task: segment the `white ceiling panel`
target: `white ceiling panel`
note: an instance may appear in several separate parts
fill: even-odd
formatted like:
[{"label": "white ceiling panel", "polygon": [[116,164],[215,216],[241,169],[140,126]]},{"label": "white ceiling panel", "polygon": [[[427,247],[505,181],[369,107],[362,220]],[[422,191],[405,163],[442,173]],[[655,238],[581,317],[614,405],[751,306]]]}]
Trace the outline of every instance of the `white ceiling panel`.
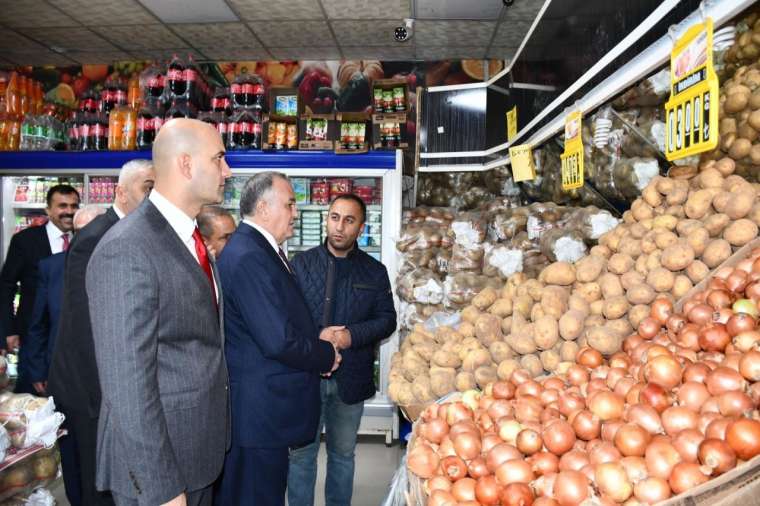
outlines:
[{"label": "white ceiling panel", "polygon": [[226,0],[230,5],[243,20],[303,20],[324,19],[324,15],[317,0]]},{"label": "white ceiling panel", "polygon": [[296,47],[294,48],[268,48],[274,60],[337,60],[342,58],[338,47]]},{"label": "white ceiling panel", "polygon": [[150,24],[152,25],[131,26],[92,27],[98,33],[118,46],[130,51],[135,50],[158,50],[166,48],[186,47],[187,44],[180,39],[170,30],[166,26],[158,24]]},{"label": "white ceiling panel", "polygon": [[516,47],[496,46],[492,46],[489,50],[487,56],[489,59],[506,60],[511,60],[516,53],[518,48]]},{"label": "white ceiling panel", "polygon": [[428,60],[451,59],[485,59],[487,49],[485,46],[469,47],[433,47],[429,46],[419,47],[416,48],[416,55],[419,59]]},{"label": "white ceiling panel", "polygon": [[78,63],[59,54],[51,51],[36,51],[31,53],[23,52],[13,52],[3,53],[3,58],[8,60],[18,65],[22,65],[41,66],[47,65],[68,66]]},{"label": "white ceiling panel", "polygon": [[394,61],[413,60],[416,58],[415,53],[415,46],[386,46],[382,47],[374,46],[342,46],[341,49],[345,58],[349,60],[358,60],[375,59],[383,61]]},{"label": "white ceiling panel", "polygon": [[415,24],[414,42],[418,46],[442,47],[455,46],[488,46],[493,34],[496,23],[483,21],[430,21],[422,20]]},{"label": "white ceiling panel", "polygon": [[252,22],[248,24],[266,47],[310,47],[333,46],[337,43],[333,39],[330,29],[326,21],[269,21],[265,22]]},{"label": "white ceiling panel", "polygon": [[402,43],[396,42],[394,38],[394,30],[401,22],[393,20],[381,20],[344,20],[332,21],[331,25],[338,43],[342,46],[391,46],[396,45],[400,47],[409,45],[413,46],[413,39]]},{"label": "white ceiling panel", "polygon": [[512,46],[519,47],[527,34],[532,24],[532,20],[522,20],[524,21],[504,22],[500,24],[496,32],[493,42],[493,46]]},{"label": "white ceiling panel", "polygon": [[145,60],[168,61],[175,55],[176,55],[186,61],[189,55],[196,61],[201,61],[207,59],[205,55],[196,49],[190,48],[171,48],[173,49],[151,50],[139,50],[129,51],[129,53],[135,60]]},{"label": "white ceiling panel", "polygon": [[207,58],[213,61],[264,61],[273,59],[269,52],[263,48],[217,47],[212,48],[199,48]]},{"label": "white ceiling panel", "polygon": [[117,50],[117,48],[97,34],[86,28],[80,27],[74,28],[32,28],[20,30],[26,35],[36,40],[43,41],[49,46],[57,51],[80,50],[91,50],[95,48],[99,50]]},{"label": "white ceiling panel", "polygon": [[[418,19],[434,19],[443,20],[450,19],[493,20],[497,19],[501,10],[503,5],[501,0],[416,0],[416,15]],[[515,3],[520,3],[519,0]]]},{"label": "white ceiling panel", "polygon": [[0,21],[4,24],[11,27],[46,27],[79,26],[79,23],[59,10],[51,6],[46,2],[42,0],[0,0]]},{"label": "white ceiling panel", "polygon": [[238,21],[237,17],[224,0],[141,0],[141,3],[162,21],[166,23],[195,23],[200,22],[213,23]]},{"label": "white ceiling panel", "polygon": [[126,23],[135,25],[153,23],[157,21],[154,16],[134,0],[49,0],[47,1],[81,23],[88,26],[98,26],[121,25]]},{"label": "white ceiling panel", "polygon": [[24,36],[17,32],[0,28],[0,51],[24,52],[37,51],[46,51],[47,49],[42,45]]},{"label": "white ceiling panel", "polygon": [[245,48],[261,47],[261,45],[248,27],[243,23],[228,23],[176,24],[168,25],[193,47],[205,48],[218,46],[225,47],[231,47],[238,46]]},{"label": "white ceiling panel", "polygon": [[327,16],[331,19],[394,19],[399,20],[411,17],[411,0],[386,0],[382,1],[374,0],[321,0]]},{"label": "white ceiling panel", "polygon": [[114,62],[121,61],[131,60],[132,56],[125,52],[121,51],[72,51],[66,53],[66,56],[79,63],[84,64],[110,64]]}]

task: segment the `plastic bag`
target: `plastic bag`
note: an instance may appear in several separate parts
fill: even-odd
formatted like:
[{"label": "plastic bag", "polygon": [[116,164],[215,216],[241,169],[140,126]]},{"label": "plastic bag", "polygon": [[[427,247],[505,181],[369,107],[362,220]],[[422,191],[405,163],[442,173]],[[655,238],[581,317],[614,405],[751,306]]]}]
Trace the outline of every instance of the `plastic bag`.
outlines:
[{"label": "plastic bag", "polygon": [[483,270],[483,274],[489,276],[499,276],[505,280],[515,273],[523,271],[523,264],[524,254],[523,250],[509,247],[505,245],[498,245],[489,249],[485,256],[485,261]]},{"label": "plastic bag", "polygon": [[448,264],[448,272],[453,274],[461,272],[470,272],[481,273],[483,267],[484,247],[482,244],[474,245],[471,247],[466,247],[459,244],[455,244],[452,250],[451,259]]},{"label": "plastic bag", "polygon": [[387,494],[380,506],[407,506],[410,504],[424,504],[426,498],[422,496],[421,490],[416,491],[415,496],[410,496],[409,485],[409,479],[407,465],[406,455],[404,455],[401,460],[400,464],[394,474]]},{"label": "plastic bag", "polygon": [[541,238],[540,243],[542,253],[552,261],[561,261],[574,263],[587,254],[587,249],[583,237],[580,232],[574,229],[555,228],[546,232]]},{"label": "plastic bag", "polygon": [[417,302],[425,304],[440,304],[443,300],[443,286],[437,275],[433,271],[423,268],[419,268],[398,277],[397,288],[399,297],[409,302]]},{"label": "plastic bag", "polygon": [[397,249],[402,252],[412,251],[440,247],[444,236],[447,232],[442,227],[435,225],[429,225],[409,224],[402,229],[401,236],[396,242]]},{"label": "plastic bag", "polygon": [[451,224],[450,230],[453,237],[454,243],[467,248],[474,248],[483,243],[486,237],[488,224],[487,221],[487,216],[482,213],[472,212],[459,214]]},{"label": "plastic bag", "polygon": [[481,291],[486,287],[489,286],[499,289],[503,283],[500,279],[472,273],[460,273],[447,276],[444,282],[444,306],[451,308],[461,308],[465,306]]},{"label": "plastic bag", "polygon": [[3,423],[11,435],[11,439],[15,446],[26,447],[40,443],[50,448],[57,440],[57,431],[64,420],[63,414],[56,412],[53,397],[45,398],[36,397],[28,394],[15,394],[5,393],[0,396],[0,423]]},{"label": "plastic bag", "polygon": [[493,216],[488,229],[488,238],[494,242],[499,242],[509,240],[515,237],[518,233],[526,230],[528,219],[528,212],[526,208],[508,209],[497,213]]},{"label": "plastic bag", "polygon": [[655,106],[664,104],[667,100],[670,92],[670,69],[666,68],[646,79],[636,86],[630,89],[613,102],[613,106],[617,109],[629,109],[633,107],[650,106]]}]

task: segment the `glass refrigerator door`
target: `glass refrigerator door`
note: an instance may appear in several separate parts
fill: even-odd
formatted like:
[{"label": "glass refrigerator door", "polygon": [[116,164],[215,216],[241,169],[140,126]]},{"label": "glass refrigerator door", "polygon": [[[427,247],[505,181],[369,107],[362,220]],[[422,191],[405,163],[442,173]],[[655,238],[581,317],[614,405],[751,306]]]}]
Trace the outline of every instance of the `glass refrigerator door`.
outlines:
[{"label": "glass refrigerator door", "polygon": [[84,188],[84,175],[47,176],[23,175],[2,177],[2,207],[3,227],[2,231],[3,255],[4,259],[13,234],[30,226],[40,225],[47,222],[46,207],[46,193],[52,186],[63,183],[72,185],[81,195]]}]

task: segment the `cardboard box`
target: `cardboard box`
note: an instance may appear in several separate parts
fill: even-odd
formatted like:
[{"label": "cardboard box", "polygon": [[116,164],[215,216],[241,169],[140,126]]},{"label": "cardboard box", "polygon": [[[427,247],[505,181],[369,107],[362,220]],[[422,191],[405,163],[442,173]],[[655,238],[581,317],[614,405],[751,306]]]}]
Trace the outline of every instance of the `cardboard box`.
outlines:
[{"label": "cardboard box", "polygon": [[739,263],[742,260],[748,257],[754,249],[760,247],[760,238],[757,238],[740,248],[721,264],[710,272],[710,274],[703,280],[696,285],[680,299],[675,303],[674,308],[675,312],[680,312],[681,309],[686,301],[690,299],[694,294],[706,288],[714,272],[724,267],[733,267]]},{"label": "cardboard box", "polygon": [[[299,118],[299,131],[300,135],[299,150],[333,150],[335,147],[335,142],[339,134],[339,125],[334,114],[315,114],[307,109]],[[325,140],[311,140],[307,139],[307,133],[308,123],[310,119],[322,119],[327,121],[327,136]]]},{"label": "cardboard box", "polygon": [[[372,96],[371,96],[374,114],[390,114],[394,113],[401,114],[405,114],[409,112],[411,108],[410,106],[409,89],[406,80],[400,79],[375,79],[373,83],[371,92]],[[392,92],[394,89],[399,87],[403,89],[403,93],[405,109],[401,111],[394,109],[394,111],[379,110],[375,105],[375,90],[380,89],[384,91],[388,90]],[[406,120],[404,117],[404,123]]]},{"label": "cardboard box", "polygon": [[[354,154],[365,153],[369,151],[369,146],[372,135],[371,120],[369,114],[365,112],[341,112],[336,115],[338,126],[338,132],[335,144],[335,154]],[[347,149],[342,147],[341,130],[342,123],[365,123],[364,141],[359,149]]]},{"label": "cardboard box", "polygon": [[[295,121],[303,112],[303,104],[298,92],[298,88],[282,86],[271,86],[268,91],[269,94],[268,109],[270,116],[275,116],[281,118],[293,118]],[[282,103],[282,97],[294,97],[296,104],[295,110],[293,110],[291,106],[289,113],[285,115],[284,111],[278,108],[278,103]],[[290,103],[292,104],[292,98]]]}]

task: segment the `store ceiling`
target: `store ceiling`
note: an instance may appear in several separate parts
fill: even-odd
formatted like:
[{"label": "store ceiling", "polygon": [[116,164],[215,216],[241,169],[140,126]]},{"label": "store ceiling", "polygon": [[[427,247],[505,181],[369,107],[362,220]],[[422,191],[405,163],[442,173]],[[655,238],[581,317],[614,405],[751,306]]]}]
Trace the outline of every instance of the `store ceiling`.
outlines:
[{"label": "store ceiling", "polygon": [[[487,59],[512,59],[545,0],[515,0],[511,7],[504,6],[502,0],[0,0],[0,62],[31,65],[89,63],[105,63],[133,59],[166,59],[174,53],[192,54],[199,60],[373,59],[394,60]],[[394,42],[393,31],[406,18],[415,18],[414,36],[405,43]]]}]

